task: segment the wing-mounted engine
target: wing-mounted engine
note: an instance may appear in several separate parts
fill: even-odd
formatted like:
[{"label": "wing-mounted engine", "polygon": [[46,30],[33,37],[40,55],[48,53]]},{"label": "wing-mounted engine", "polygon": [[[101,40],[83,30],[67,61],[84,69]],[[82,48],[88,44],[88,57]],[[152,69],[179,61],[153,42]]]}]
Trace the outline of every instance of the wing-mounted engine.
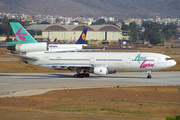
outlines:
[{"label": "wing-mounted engine", "polygon": [[97,75],[103,75],[114,74],[117,72],[113,70],[108,70],[107,66],[97,66],[93,68],[91,68],[88,70],[86,69],[87,72],[96,74]]},{"label": "wing-mounted engine", "polygon": [[45,43],[35,43],[21,44],[17,44],[14,46],[8,46],[7,48],[8,50],[12,50],[20,52],[38,52],[47,51],[48,47],[47,48],[47,43],[43,42]]},{"label": "wing-mounted engine", "polygon": [[99,75],[107,75],[108,74],[108,70],[107,67],[103,66],[98,66],[100,67],[94,67],[94,74]]}]

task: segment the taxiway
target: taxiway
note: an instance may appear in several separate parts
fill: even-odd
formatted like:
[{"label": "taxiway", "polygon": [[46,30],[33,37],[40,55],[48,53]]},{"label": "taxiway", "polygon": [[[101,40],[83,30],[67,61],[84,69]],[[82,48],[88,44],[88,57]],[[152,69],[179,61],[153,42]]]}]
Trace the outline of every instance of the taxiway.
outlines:
[{"label": "taxiway", "polygon": [[176,71],[178,72],[152,72],[152,79],[148,79],[146,78],[147,74],[146,72],[119,72],[115,74],[111,74],[106,76],[98,76],[91,74],[90,77],[86,78],[73,78],[73,73],[0,73],[0,97],[4,97],[23,96],[27,96],[39,94],[43,94],[44,93],[52,90],[73,89],[90,88],[107,87],[128,86],[157,86],[176,85],[180,85],[180,72]]}]

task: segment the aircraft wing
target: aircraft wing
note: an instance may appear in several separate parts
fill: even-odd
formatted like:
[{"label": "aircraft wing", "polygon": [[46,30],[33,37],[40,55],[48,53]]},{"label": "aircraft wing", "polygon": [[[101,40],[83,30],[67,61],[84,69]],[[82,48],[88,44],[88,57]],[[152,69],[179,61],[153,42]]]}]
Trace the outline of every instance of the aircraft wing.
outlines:
[{"label": "aircraft wing", "polygon": [[76,52],[87,51],[85,52],[90,51],[94,51],[101,50],[105,50],[105,48],[103,49],[85,49],[79,50]]},{"label": "aircraft wing", "polygon": [[53,64],[39,64],[42,66],[47,67],[51,67],[52,66],[54,68],[67,67],[93,67],[93,65],[87,64],[66,64],[57,63]]},{"label": "aircraft wing", "polygon": [[29,57],[17,54],[7,53],[7,54],[15,57],[21,59],[31,60],[35,60],[36,61],[40,59],[33,57]]},{"label": "aircraft wing", "polygon": [[80,68],[78,67],[83,68],[92,68],[96,66],[106,66],[108,65],[96,64],[79,64],[75,63],[69,64],[71,63],[66,64],[60,63],[57,63],[53,64],[40,64],[40,66],[45,67],[51,67],[57,70],[65,69],[70,68]]},{"label": "aircraft wing", "polygon": [[105,47],[101,48],[93,48],[86,46],[88,47],[83,47],[83,49],[81,50],[78,51],[94,51],[101,50],[105,50]]},{"label": "aircraft wing", "polygon": [[89,49],[75,50],[69,50],[55,51],[48,51],[44,53],[59,53],[72,52],[81,52],[85,51],[83,52],[94,51],[101,50],[105,50],[105,48],[103,49]]}]

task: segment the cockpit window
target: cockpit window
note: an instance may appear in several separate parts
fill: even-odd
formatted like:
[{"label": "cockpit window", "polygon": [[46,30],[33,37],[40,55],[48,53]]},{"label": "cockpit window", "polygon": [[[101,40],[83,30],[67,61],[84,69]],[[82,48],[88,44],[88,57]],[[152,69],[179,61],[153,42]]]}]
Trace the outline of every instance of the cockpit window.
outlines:
[{"label": "cockpit window", "polygon": [[171,58],[165,58],[166,61],[171,60],[173,59]]}]

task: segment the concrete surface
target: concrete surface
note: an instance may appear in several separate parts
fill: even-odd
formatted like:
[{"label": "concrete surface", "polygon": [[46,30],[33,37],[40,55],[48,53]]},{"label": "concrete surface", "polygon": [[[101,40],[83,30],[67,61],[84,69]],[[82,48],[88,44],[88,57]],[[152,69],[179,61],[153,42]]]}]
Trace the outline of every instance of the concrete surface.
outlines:
[{"label": "concrete surface", "polygon": [[43,94],[44,93],[53,90],[70,89],[79,88],[77,89],[84,88],[91,88],[106,87],[127,86],[157,86],[176,85],[180,85],[180,72],[152,72],[152,79],[148,79],[146,78],[147,74],[146,72],[119,72],[119,73],[107,75],[108,76],[98,76],[91,74],[90,77],[86,78],[73,78],[73,73],[0,73],[0,97],[4,97],[23,96],[27,96],[39,94]]}]

